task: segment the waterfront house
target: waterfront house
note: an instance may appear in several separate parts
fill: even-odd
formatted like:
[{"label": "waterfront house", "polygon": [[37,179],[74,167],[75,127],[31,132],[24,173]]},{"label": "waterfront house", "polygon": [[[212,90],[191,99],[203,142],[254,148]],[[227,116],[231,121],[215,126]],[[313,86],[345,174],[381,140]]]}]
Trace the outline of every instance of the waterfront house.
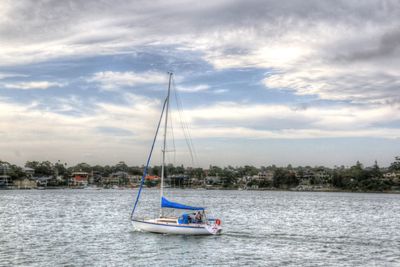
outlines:
[{"label": "waterfront house", "polygon": [[104,185],[111,186],[117,185],[116,186],[120,185],[120,179],[119,177],[114,175],[111,175],[107,177],[103,177],[102,181]]},{"label": "waterfront house", "polygon": [[127,172],[119,171],[114,173],[113,173],[108,177],[103,178],[103,184],[110,185],[127,185],[130,181],[130,176]]},{"label": "waterfront house", "polygon": [[190,179],[188,175],[178,174],[174,175],[171,175],[167,178],[170,185],[170,186],[175,187],[182,187],[189,186],[190,184]]},{"label": "waterfront house", "polygon": [[324,184],[329,183],[332,177],[331,173],[326,169],[324,168],[322,169],[320,169],[315,172],[315,180],[319,182]]},{"label": "waterfront house", "polygon": [[156,175],[147,175],[145,178],[145,180],[152,181],[156,181],[160,180],[160,177]]},{"label": "waterfront house", "polygon": [[0,163],[0,189],[5,189],[9,187],[10,184],[11,186],[11,178],[7,173],[10,168],[10,167],[8,163]]},{"label": "waterfront house", "polygon": [[90,176],[92,176],[89,180],[89,184],[96,184],[101,183],[103,179],[102,174],[101,172],[97,171],[92,171],[92,175]]},{"label": "waterfront house", "polygon": [[194,177],[193,177],[189,179],[189,182],[191,186],[203,186],[204,184],[204,180],[199,179]]},{"label": "waterfront house", "polygon": [[222,183],[221,178],[217,176],[207,176],[205,179],[207,185],[221,185]]},{"label": "waterfront house", "polygon": [[27,178],[23,178],[25,179],[19,180],[14,181],[14,186],[19,189],[33,189],[37,188],[37,182],[35,180],[31,180]]},{"label": "waterfront house", "polygon": [[395,185],[400,185],[400,172],[388,172],[383,174],[383,179],[392,181]]},{"label": "waterfront house", "polygon": [[143,176],[137,175],[132,175],[130,176],[129,177],[129,183],[132,185],[136,185],[140,184],[142,177]]},{"label": "waterfront house", "polygon": [[89,177],[89,173],[80,171],[82,172],[73,172],[71,176],[70,185],[73,186],[87,186],[88,184]]},{"label": "waterfront house", "polygon": [[308,168],[304,170],[301,177],[299,178],[306,180],[313,180],[315,178],[315,174],[314,171]]},{"label": "waterfront house", "polygon": [[272,171],[261,171],[263,172],[259,172],[257,176],[258,176],[258,181],[263,182],[261,181],[268,182],[272,182],[274,174],[274,172]]},{"label": "waterfront house", "polygon": [[9,186],[10,180],[11,182],[10,176],[6,175],[0,175],[0,189],[2,188],[6,188]]},{"label": "waterfront house", "polygon": [[51,176],[41,176],[39,177],[32,177],[32,178],[35,182],[37,185],[38,186],[42,187],[46,187],[51,179],[52,181],[53,179],[53,177]]},{"label": "waterfront house", "polygon": [[33,176],[35,172],[35,170],[33,168],[25,167],[24,170],[26,176],[29,177],[33,177]]},{"label": "waterfront house", "polygon": [[[158,186],[160,184],[161,178],[159,176],[155,175],[147,175],[145,178],[145,185],[150,187],[154,186]],[[168,177],[165,177],[165,183],[167,184]]]},{"label": "waterfront house", "polygon": [[392,172],[386,172],[388,173],[384,173],[383,176],[384,178],[389,179],[396,179],[394,178],[400,177],[400,173]]}]

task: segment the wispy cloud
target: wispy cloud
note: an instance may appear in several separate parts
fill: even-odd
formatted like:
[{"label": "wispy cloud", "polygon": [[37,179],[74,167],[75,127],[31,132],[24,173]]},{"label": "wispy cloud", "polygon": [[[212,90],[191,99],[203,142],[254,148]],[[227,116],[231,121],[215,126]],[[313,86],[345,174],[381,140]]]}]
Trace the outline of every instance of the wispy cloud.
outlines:
[{"label": "wispy cloud", "polygon": [[87,79],[87,82],[93,83],[98,83],[102,89],[107,90],[116,90],[123,87],[131,87],[139,85],[150,84],[161,84],[166,83],[167,79],[166,74],[155,72],[146,72],[140,73],[128,71],[129,72],[123,72],[105,71],[103,72],[98,72],[93,74],[93,76]]},{"label": "wispy cloud", "polygon": [[27,77],[27,75],[15,73],[0,72],[0,80],[2,79],[14,77]]},{"label": "wispy cloud", "polygon": [[268,128],[271,121],[281,121],[279,129],[293,129],[292,122],[300,122],[303,128],[322,129],[327,130],[339,130],[343,133],[347,131],[349,136],[354,136],[354,131],[361,129],[366,130],[376,124],[383,123],[387,123],[400,120],[399,105],[388,105],[384,106],[378,105],[372,107],[368,105],[354,106],[350,107],[346,105],[320,106],[313,106],[306,108],[298,108],[285,105],[271,104],[262,105],[258,104],[250,105],[246,104],[221,102],[214,105],[197,108],[186,111],[187,116],[190,121],[195,124],[200,121],[202,125],[218,125],[245,126],[249,121],[253,122],[253,128]]},{"label": "wispy cloud", "polygon": [[205,84],[199,84],[201,85],[187,86],[177,86],[177,90],[182,92],[189,93],[194,93],[198,92],[207,91],[210,89],[210,86]]},{"label": "wispy cloud", "polygon": [[4,87],[10,89],[30,90],[41,89],[45,90],[46,89],[57,87],[62,87],[66,85],[66,83],[53,82],[45,81],[33,81],[29,82],[24,82],[4,83],[3,85]]},{"label": "wispy cloud", "polygon": [[215,94],[223,94],[229,92],[229,90],[227,89],[218,89],[211,91]]},{"label": "wispy cloud", "polygon": [[364,138],[362,137],[371,138],[379,138],[398,139],[400,135],[400,130],[391,128],[371,128],[352,131],[336,130],[326,130],[309,128],[301,129],[266,130],[255,129],[243,127],[220,127],[218,128],[202,128],[194,130],[194,136],[197,138],[204,138],[201,136],[206,136],[209,138],[218,138],[241,139],[245,138],[248,139],[257,139],[261,140],[272,139],[289,139],[293,140],[306,139],[347,138]]}]

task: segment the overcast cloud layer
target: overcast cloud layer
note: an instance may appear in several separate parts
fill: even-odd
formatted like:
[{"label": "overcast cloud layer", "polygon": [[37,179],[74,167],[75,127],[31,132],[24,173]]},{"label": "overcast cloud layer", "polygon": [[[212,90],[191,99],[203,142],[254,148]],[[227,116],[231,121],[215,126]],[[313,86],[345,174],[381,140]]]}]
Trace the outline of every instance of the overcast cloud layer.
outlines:
[{"label": "overcast cloud layer", "polygon": [[[192,127],[191,133],[198,153],[198,165],[219,164],[241,165],[245,164],[268,165],[303,164],[350,165],[359,159],[370,165],[375,159],[386,166],[400,150],[400,2],[394,1],[138,1],[10,1],[0,2],[0,159],[22,164],[27,160],[42,159],[109,164],[122,160],[140,166],[145,160],[166,88],[167,71],[175,71],[175,86],[185,110],[185,117]],[[184,146],[183,135],[178,131],[179,113],[173,112],[174,137],[179,148]],[[170,158],[175,163],[193,164],[182,153]]]}]

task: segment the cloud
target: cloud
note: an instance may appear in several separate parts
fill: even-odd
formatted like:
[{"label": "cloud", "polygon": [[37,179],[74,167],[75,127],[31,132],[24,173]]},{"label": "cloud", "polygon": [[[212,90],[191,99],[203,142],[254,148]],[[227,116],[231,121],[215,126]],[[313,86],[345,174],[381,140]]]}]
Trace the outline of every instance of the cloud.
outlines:
[{"label": "cloud", "polygon": [[351,131],[335,130],[307,129],[294,129],[272,130],[261,130],[249,128],[237,127],[223,127],[219,128],[214,128],[196,129],[196,130],[193,136],[197,138],[204,138],[205,134],[209,138],[224,138],[241,139],[244,137],[250,139],[293,139],[297,140],[302,139],[337,138],[361,138],[359,137],[398,139],[400,136],[400,130],[391,128],[380,128],[374,129],[374,128]]},{"label": "cloud", "polygon": [[[379,128],[372,126],[377,123],[386,123],[400,119],[399,107],[394,108],[377,106],[373,111],[361,106],[352,108],[335,106],[331,107],[315,107],[303,109],[292,108],[282,105],[255,105],[251,106],[234,103],[219,103],[215,105],[185,111],[185,115],[195,131],[193,131],[195,138],[206,138],[215,136],[222,137],[239,137],[241,132],[241,138],[303,138],[344,137],[367,136],[370,132],[372,137],[396,137],[397,129]],[[138,134],[134,137],[140,140],[150,139],[160,112],[160,102],[130,94],[131,99],[137,99],[126,105],[119,105],[108,103],[98,103],[92,114],[87,114],[80,117],[75,117],[42,110],[36,102],[26,106],[9,103],[0,103],[0,107],[2,111],[2,121],[1,128],[5,129],[16,128],[20,129],[19,134],[7,136],[15,140],[19,140],[18,135],[25,135],[30,134],[26,130],[35,125],[32,129],[39,129],[42,134],[52,134],[52,138],[70,136],[67,140],[79,131],[79,139],[92,138],[91,131],[108,133],[113,131]],[[291,124],[281,125],[280,129],[274,130],[262,130],[268,127],[269,122],[276,119],[286,121],[291,118],[302,122],[302,127],[298,129],[292,128]],[[258,126],[247,127],[246,122],[250,120],[257,122]],[[172,119],[178,119],[178,114],[172,113]],[[177,133],[176,137],[184,138]],[[177,121],[173,125],[178,125]]]},{"label": "cloud", "polygon": [[8,78],[21,77],[27,77],[27,75],[26,75],[15,73],[0,72],[0,80]]},{"label": "cloud", "polygon": [[120,128],[112,127],[97,127],[97,130],[102,133],[108,134],[114,136],[132,136],[133,134],[131,131]]},{"label": "cloud", "polygon": [[44,81],[32,81],[30,82],[21,82],[7,83],[3,83],[3,85],[5,88],[12,89],[29,90],[42,89],[44,90],[49,88],[58,87],[62,87],[66,85],[65,83],[54,82]]},{"label": "cloud", "polygon": [[150,84],[165,84],[167,81],[167,75],[162,73],[154,72],[145,72],[141,73],[131,72],[123,72],[105,71],[103,72],[98,72],[93,74],[93,76],[86,80],[88,81],[86,82],[93,83],[91,82],[100,84],[101,88],[105,90],[116,90],[122,87],[131,87],[139,85]]},{"label": "cloud", "polygon": [[229,92],[229,90],[227,89],[218,89],[211,91],[215,94],[221,94]]},{"label": "cloud", "polygon": [[[80,156],[89,153],[94,155],[89,162],[109,164],[113,160],[117,161],[126,158],[132,159],[137,162],[143,162],[143,156],[149,148],[146,146],[154,132],[155,123],[159,115],[159,102],[146,102],[147,106],[142,102],[134,103],[125,106],[113,104],[96,104],[90,112],[74,116],[53,111],[37,102],[33,102],[29,104],[19,104],[3,100],[0,104],[0,148],[2,156],[11,161],[23,164],[23,160],[33,159],[38,160],[56,160],[60,159],[75,163],[84,159]],[[19,152],[19,157],[14,156]]]},{"label": "cloud", "polygon": [[187,93],[192,93],[208,91],[210,88],[210,86],[205,84],[199,84],[201,85],[187,86],[177,86],[176,90]]},{"label": "cloud", "polygon": [[380,59],[387,59],[393,56],[398,56],[400,47],[400,30],[397,28],[390,30],[377,37],[379,41],[375,46],[370,46],[366,48],[362,48],[351,53],[345,54],[339,54],[336,59],[346,62],[359,61],[364,61]]},{"label": "cloud", "polygon": [[[34,156],[37,151],[58,151],[57,147],[70,147],[69,156],[73,160],[74,154],[115,155],[109,151],[119,150],[128,158],[132,157],[131,145],[139,148],[138,154],[145,154],[146,149],[141,147],[153,133],[159,114],[160,102],[139,95],[127,94],[121,89],[167,83],[167,75],[160,71],[180,66],[185,76],[180,80],[187,82],[187,76],[197,76],[190,85],[178,87],[182,92],[215,94],[211,103],[200,98],[186,113],[195,130],[193,135],[197,138],[219,137],[224,138],[298,138],[367,137],[398,138],[400,69],[399,29],[400,5],[399,1],[348,1],[279,1],[265,0],[236,1],[226,0],[204,1],[136,1],[116,0],[111,3],[92,0],[40,1],[6,1],[0,4],[0,51],[0,76],[2,88],[26,90],[67,86],[66,83],[47,81],[46,70],[37,71],[36,82],[17,78],[33,76],[27,69],[36,67],[35,63],[71,62],[86,71],[86,80],[70,81],[73,96],[59,95],[55,98],[38,99],[29,105],[5,102],[30,95],[11,90],[1,90],[5,97],[0,99],[0,126],[2,151],[23,146]],[[265,73],[263,78],[243,77],[240,88],[227,84],[214,88],[223,72],[233,69],[247,69]],[[256,98],[248,89],[259,81],[265,88],[265,93],[272,97],[266,104],[262,97],[253,101],[238,100],[250,95]],[[86,68],[85,62],[110,54],[110,66]],[[135,56],[130,63],[115,62],[120,58],[139,54],[154,55],[143,63]],[[100,96],[92,96],[83,83],[100,86]],[[78,106],[85,106],[85,97],[91,98],[90,108],[80,110],[79,116],[71,116]],[[119,104],[110,102],[108,91],[119,91],[112,97],[119,100]],[[129,135],[120,134],[112,140],[114,130],[121,133],[135,133],[134,139]],[[309,98],[327,100],[316,103],[306,103]],[[48,102],[57,102],[57,108],[49,108]],[[215,80],[205,80],[211,71]],[[54,73],[63,77],[63,70],[58,69]],[[302,108],[303,99],[306,107]]]},{"label": "cloud", "polygon": [[[177,0],[165,2],[159,1],[137,1],[131,3],[120,0],[111,5],[104,1],[41,1],[39,5],[26,1],[19,4],[3,3],[0,24],[0,33],[6,41],[1,44],[0,64],[4,66],[50,60],[57,58],[133,53],[168,46],[172,48],[162,52],[167,58],[171,50],[185,51],[187,56],[182,58],[181,63],[191,59],[189,53],[198,53],[205,60],[218,69],[256,67],[275,71],[264,81],[268,88],[290,89],[301,95],[314,95],[324,99],[382,103],[398,101],[397,90],[400,78],[399,45],[399,31],[400,3],[396,1],[336,1],[332,2],[310,1],[284,1],[278,4],[274,1],[237,1],[219,0],[212,3],[184,2]],[[92,78],[102,80],[103,89],[112,90],[119,86],[130,86],[141,82],[135,78],[135,73],[99,72]],[[113,84],[113,78],[117,79],[117,84]]]},{"label": "cloud", "polygon": [[343,134],[347,131],[349,136],[354,136],[357,130],[362,130],[367,132],[368,128],[373,128],[375,124],[389,123],[400,120],[400,105],[376,105],[372,107],[369,105],[357,105],[349,106],[344,104],[340,105],[328,105],[312,106],[305,108],[300,108],[285,105],[271,104],[267,105],[257,104],[250,105],[230,102],[222,102],[214,105],[191,109],[186,111],[185,113],[189,121],[195,125],[199,123],[198,127],[210,125],[215,126],[233,126],[238,125],[243,126],[247,125],[249,121],[252,122],[253,128],[268,128],[271,122],[281,121],[280,130],[293,130],[292,121],[301,124],[295,128],[311,129],[316,130],[320,129],[326,131],[326,133],[339,131]]},{"label": "cloud", "polygon": [[[9,160],[17,162],[28,159],[43,160],[47,159],[54,160],[60,159],[74,163],[84,159],[77,155],[92,154],[89,163],[97,163],[109,164],[125,158],[137,163],[143,162],[154,134],[161,107],[161,101],[129,93],[121,96],[130,100],[124,104],[119,104],[106,102],[96,103],[91,107],[91,111],[75,116],[63,114],[44,107],[37,101],[27,105],[8,102],[4,98],[0,104],[0,129],[8,129],[0,132],[0,149]],[[373,110],[369,106],[357,105],[350,108],[346,106],[320,106],[301,108],[275,104],[250,105],[232,102],[222,102],[215,104],[185,110],[185,116],[190,123],[191,134],[195,144],[204,139],[209,141],[215,138],[249,140],[289,139],[294,140],[337,138],[358,138],[362,137],[375,138],[396,139],[400,137],[400,129],[376,125],[400,120],[399,107],[394,105],[383,106],[378,104]],[[171,112],[171,119],[175,128],[174,132],[175,140],[184,140],[184,134],[179,130],[178,113]],[[71,98],[60,102],[69,107],[76,102]],[[158,160],[159,154],[155,154],[154,163]],[[279,120],[280,125],[271,126]],[[199,147],[198,152],[203,153],[203,149]]]},{"label": "cloud", "polygon": [[399,99],[398,89],[400,85],[400,78],[394,73],[360,67],[354,70],[355,66],[351,65],[349,66],[344,66],[340,69],[333,66],[329,66],[311,67],[307,69],[295,69],[271,73],[268,77],[264,79],[264,83],[268,88],[287,89],[292,90],[299,95],[317,95],[319,98],[329,100],[349,100],[355,103],[379,103],[383,104],[394,100]]}]

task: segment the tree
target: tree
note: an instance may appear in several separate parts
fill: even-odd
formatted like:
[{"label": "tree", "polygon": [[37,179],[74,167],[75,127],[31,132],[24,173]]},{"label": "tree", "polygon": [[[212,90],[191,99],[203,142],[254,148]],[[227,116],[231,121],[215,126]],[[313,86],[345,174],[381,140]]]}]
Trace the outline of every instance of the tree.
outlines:
[{"label": "tree", "polygon": [[[167,164],[165,167],[165,175],[172,175],[178,173],[176,172],[176,168],[173,164],[169,163],[171,164]],[[161,171],[160,174],[161,176]],[[161,169],[161,166],[160,167]]]},{"label": "tree", "polygon": [[66,163],[62,163],[58,162],[54,164],[54,168],[57,170],[58,174],[58,175],[65,176],[67,173],[68,172],[65,166],[66,166]]},{"label": "tree", "polygon": [[400,156],[396,156],[395,158],[395,162],[391,163],[390,167],[389,168],[390,171],[395,172],[400,172]]},{"label": "tree", "polygon": [[288,170],[283,168],[277,168],[274,173],[273,178],[273,186],[277,188],[285,187],[296,186],[299,184],[299,181],[294,172]]},{"label": "tree", "polygon": [[286,184],[289,186],[297,186],[299,183],[299,181],[294,172],[291,171],[287,173]]},{"label": "tree", "polygon": [[337,170],[336,169],[333,173],[332,180],[332,185],[335,187],[339,188],[343,188],[344,186],[344,178],[341,172]]},{"label": "tree", "polygon": [[19,179],[25,176],[25,174],[24,170],[20,167],[16,165],[11,164],[7,162],[3,161],[0,160],[0,175],[1,175],[5,174],[9,176],[11,181],[12,180]]},{"label": "tree", "polygon": [[196,168],[192,170],[192,175],[197,178],[200,179],[204,177],[204,170],[201,168]]},{"label": "tree", "polygon": [[179,166],[178,165],[175,169],[175,173],[173,174],[185,174],[185,169],[183,165]]},{"label": "tree", "polygon": [[118,172],[120,171],[124,172],[128,172],[128,167],[125,163],[124,161],[121,161],[115,165],[114,168],[114,172]]},{"label": "tree", "polygon": [[80,163],[72,167],[72,171],[77,172],[79,171],[88,172],[88,173],[92,171],[92,167],[89,164],[85,163]]},{"label": "tree", "polygon": [[225,168],[222,170],[221,177],[222,175],[221,179],[224,187],[230,187],[234,185],[236,183],[235,174],[232,169],[228,168]]},{"label": "tree", "polygon": [[99,165],[94,165],[96,166],[92,166],[93,173],[94,172],[95,172],[99,174],[103,175],[105,171],[105,168],[103,166]]},{"label": "tree", "polygon": [[247,165],[245,165],[244,168],[244,174],[250,176],[256,175],[260,172],[259,171],[256,167]]},{"label": "tree", "polygon": [[280,188],[285,182],[286,171],[282,168],[277,168],[274,173],[273,178],[273,186],[277,188]]},{"label": "tree", "polygon": [[128,169],[128,173],[129,173],[133,175],[142,175],[143,173],[143,169],[139,168],[141,167],[134,166],[136,167],[129,167]]},{"label": "tree", "polygon": [[25,167],[31,168],[34,169],[34,175],[37,176],[49,176],[53,174],[53,167],[54,167],[52,163],[48,161],[44,161],[39,163],[38,161],[27,161],[25,165]]},{"label": "tree", "polygon": [[34,170],[38,167],[39,163],[38,161],[28,161],[25,163],[25,167],[29,168],[34,169]]},{"label": "tree", "polygon": [[103,172],[103,177],[105,177],[110,176],[113,171],[112,167],[108,165],[106,165],[105,167],[104,165]]},{"label": "tree", "polygon": [[151,172],[153,175],[160,176],[161,176],[161,166],[154,166],[151,168]]},{"label": "tree", "polygon": [[358,160],[355,165],[350,168],[350,174],[355,180],[360,181],[364,179],[365,177],[363,170],[363,166]]},{"label": "tree", "polygon": [[377,161],[375,160],[374,164],[370,172],[370,173],[373,179],[374,178],[382,178],[383,176],[382,172],[381,171],[379,166],[378,165]]},{"label": "tree", "polygon": [[209,176],[221,176],[222,172],[222,169],[219,167],[210,165],[208,173]]}]

